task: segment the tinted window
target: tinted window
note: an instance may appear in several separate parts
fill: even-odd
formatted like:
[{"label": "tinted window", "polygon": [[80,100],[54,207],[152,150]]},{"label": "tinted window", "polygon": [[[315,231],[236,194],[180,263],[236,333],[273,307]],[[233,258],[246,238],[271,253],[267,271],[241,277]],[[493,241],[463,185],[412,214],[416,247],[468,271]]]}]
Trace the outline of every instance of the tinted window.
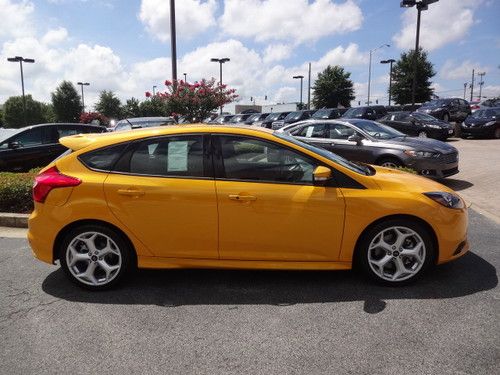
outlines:
[{"label": "tinted window", "polygon": [[220,139],[225,176],[229,179],[286,183],[313,184],[313,171],[317,164],[307,157],[274,143],[262,141],[257,139],[242,137],[221,136]]},{"label": "tinted window", "polygon": [[351,117],[359,116],[363,115],[363,114],[365,110],[364,108],[350,108],[350,109],[346,111],[342,117],[348,118]]},{"label": "tinted window", "polygon": [[305,126],[291,133],[296,136],[297,136],[313,138],[325,138],[325,134],[326,126],[325,124],[310,124],[312,125]]},{"label": "tinted window", "polygon": [[81,133],[88,133],[88,129],[87,131],[84,127],[79,128],[75,126],[76,127],[66,126],[58,126],[57,128],[58,138],[64,137],[66,136],[75,135]]},{"label": "tinted window", "polygon": [[340,139],[347,140],[349,136],[350,136],[355,134],[355,130],[345,125],[339,124],[330,124],[329,127],[329,138],[334,139]]},{"label": "tinted window", "polygon": [[22,147],[26,147],[37,146],[42,144],[42,132],[43,134],[42,128],[38,127],[30,130],[28,130],[13,138],[11,142],[19,142]]},{"label": "tinted window", "polygon": [[79,159],[83,164],[92,169],[107,171],[111,170],[120,156],[121,156],[128,144],[125,143],[117,145],[103,148],[89,152],[79,156]]},{"label": "tinted window", "polygon": [[203,139],[201,135],[191,135],[189,136],[181,136],[150,139],[141,142],[135,147],[130,156],[129,169],[129,173],[141,175],[174,176],[204,177],[203,158]]}]

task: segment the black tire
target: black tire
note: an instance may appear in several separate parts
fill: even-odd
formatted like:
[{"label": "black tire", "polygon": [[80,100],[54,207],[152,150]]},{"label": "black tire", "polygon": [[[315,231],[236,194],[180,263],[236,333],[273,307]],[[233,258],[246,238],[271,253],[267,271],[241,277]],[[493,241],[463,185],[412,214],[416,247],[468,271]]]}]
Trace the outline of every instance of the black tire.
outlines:
[{"label": "black tire", "polygon": [[498,139],[500,139],[500,126],[497,126],[497,127],[494,132],[493,137],[493,138]]},{"label": "black tire", "polygon": [[377,165],[386,167],[391,168],[397,168],[402,167],[405,165],[400,160],[394,157],[383,157],[376,161],[376,163]]},{"label": "black tire", "polygon": [[448,123],[450,119],[450,117],[448,113],[444,113],[443,116],[443,121]]},{"label": "black tire", "polygon": [[[61,266],[68,278],[77,285],[83,288],[95,291],[108,289],[116,285],[124,275],[132,269],[133,265],[134,254],[127,240],[123,238],[122,234],[106,226],[98,224],[87,224],[74,228],[66,233],[58,249],[59,258]],[[90,280],[84,280],[75,276],[76,271],[83,271],[83,267],[87,264],[87,268],[93,262],[95,270],[92,274],[97,283],[92,285]],[[96,233],[95,239],[86,239],[93,242],[96,252],[92,253],[84,242],[78,237],[90,233]],[[111,271],[109,276],[110,280],[101,282],[97,277],[103,272],[108,276],[107,272],[101,267],[102,262],[111,267],[118,267],[118,269]],[[88,259],[77,261],[71,268],[68,264],[68,259],[73,257],[74,251],[83,256],[87,256]],[[104,254],[104,249],[99,247],[106,241],[108,247],[112,249],[113,253]],[[70,250],[70,244],[73,244],[72,248],[76,250]],[[102,254],[97,254],[100,250]]]},{"label": "black tire", "polygon": [[[431,266],[435,264],[436,252],[431,234],[427,228],[416,221],[401,218],[403,219],[391,219],[377,224],[368,229],[359,240],[355,255],[354,263],[369,279],[385,285],[392,286],[405,285],[414,282],[420,278]],[[391,246],[393,252],[390,255],[384,250],[376,248],[369,250],[370,245],[374,240],[376,245],[376,238],[386,231],[390,234],[392,227],[405,228],[410,232],[413,231],[417,235],[408,237],[399,249]],[[408,250],[402,248],[406,244],[406,240],[410,242],[406,246],[411,246],[413,242],[421,241],[424,244],[423,257],[419,263],[409,255],[405,256],[403,252]],[[395,262],[399,260],[407,265],[415,266],[415,273],[402,274],[401,279],[389,280],[391,268],[397,269]],[[384,278],[374,270],[375,265],[371,266],[374,261],[373,255],[379,250],[382,252],[381,257],[391,258],[386,265],[383,266],[384,271],[380,271],[383,275],[387,271],[386,278]],[[391,245],[391,241],[387,240],[389,245]]]}]

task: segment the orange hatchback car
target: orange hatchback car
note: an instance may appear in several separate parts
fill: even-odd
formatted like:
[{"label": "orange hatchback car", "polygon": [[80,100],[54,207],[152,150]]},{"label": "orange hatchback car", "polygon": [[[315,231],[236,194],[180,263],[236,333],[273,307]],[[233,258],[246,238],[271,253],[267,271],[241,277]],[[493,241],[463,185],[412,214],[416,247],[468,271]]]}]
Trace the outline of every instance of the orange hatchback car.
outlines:
[{"label": "orange hatchback car", "polygon": [[432,180],[397,170],[352,163],[332,153],[301,142],[289,136],[259,128],[197,125],[145,129],[107,134],[86,134],[62,138],[60,142],[70,150],[44,169],[37,177],[33,190],[35,208],[29,220],[29,240],[35,256],[48,264],[58,261],[70,279],[79,285],[92,289],[103,289],[115,284],[132,268],[203,268],[321,270],[346,270],[357,264],[374,279],[389,284],[401,284],[416,279],[430,266],[460,257],[467,252],[467,212],[463,200],[450,189]]}]

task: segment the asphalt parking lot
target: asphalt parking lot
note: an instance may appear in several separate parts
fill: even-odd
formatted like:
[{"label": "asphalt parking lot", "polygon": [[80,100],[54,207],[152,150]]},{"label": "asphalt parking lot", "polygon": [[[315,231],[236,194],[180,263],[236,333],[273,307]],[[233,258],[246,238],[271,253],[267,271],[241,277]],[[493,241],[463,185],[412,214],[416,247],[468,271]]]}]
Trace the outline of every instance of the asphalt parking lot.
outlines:
[{"label": "asphalt parking lot", "polygon": [[85,373],[189,373],[209,374],[258,373],[447,374],[494,374],[500,363],[498,268],[500,264],[500,226],[497,222],[500,200],[495,198],[495,189],[500,183],[498,169],[500,141],[479,140],[451,141],[461,151],[461,173],[446,182],[472,203],[470,230],[471,252],[458,261],[438,267],[417,283],[408,287],[394,288],[374,286],[353,272],[282,272],[201,270],[141,271],[116,290],[98,293],[86,292],[68,283],[61,270],[34,260],[23,238],[0,238],[0,374]]}]

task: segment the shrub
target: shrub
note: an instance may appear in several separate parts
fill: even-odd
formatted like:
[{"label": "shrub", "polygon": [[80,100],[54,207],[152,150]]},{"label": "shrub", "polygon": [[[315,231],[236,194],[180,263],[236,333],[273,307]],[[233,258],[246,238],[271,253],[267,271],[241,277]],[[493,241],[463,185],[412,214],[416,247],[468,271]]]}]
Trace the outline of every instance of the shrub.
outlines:
[{"label": "shrub", "polygon": [[33,210],[32,189],[34,178],[40,169],[34,169],[26,173],[16,173],[4,172],[0,173],[0,212],[29,213]]}]

